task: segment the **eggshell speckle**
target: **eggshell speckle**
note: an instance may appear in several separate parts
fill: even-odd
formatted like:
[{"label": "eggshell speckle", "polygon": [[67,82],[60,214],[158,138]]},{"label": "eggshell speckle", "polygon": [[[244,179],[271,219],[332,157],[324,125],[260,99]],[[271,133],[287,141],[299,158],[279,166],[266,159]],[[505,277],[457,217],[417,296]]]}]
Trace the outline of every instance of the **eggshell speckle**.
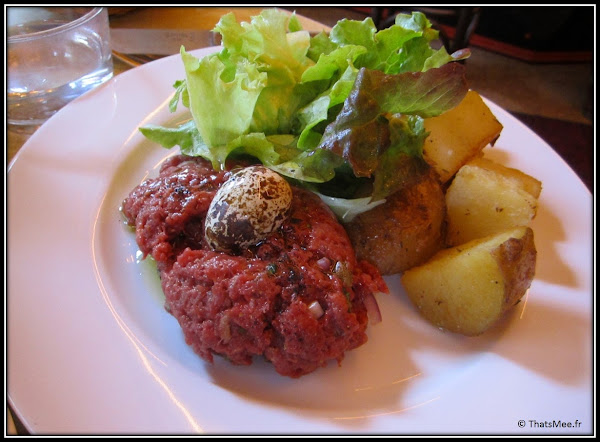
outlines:
[{"label": "eggshell speckle", "polygon": [[291,188],[285,179],[275,172],[263,166],[251,166],[234,173],[219,189],[209,207],[205,223],[205,237],[208,243],[216,251],[235,252],[257,244],[282,225],[290,209],[292,200],[292,192]]}]

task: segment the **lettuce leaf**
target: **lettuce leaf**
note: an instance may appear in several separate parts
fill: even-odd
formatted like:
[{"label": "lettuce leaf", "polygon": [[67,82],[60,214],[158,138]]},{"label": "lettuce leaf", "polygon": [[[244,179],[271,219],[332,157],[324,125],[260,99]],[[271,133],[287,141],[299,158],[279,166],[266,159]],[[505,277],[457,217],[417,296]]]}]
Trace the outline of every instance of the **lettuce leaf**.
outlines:
[{"label": "lettuce leaf", "polygon": [[417,173],[423,171],[422,161],[411,160],[410,157],[422,158],[422,147],[427,134],[424,129],[423,118],[436,116],[456,106],[464,97],[467,91],[464,66],[457,64],[448,64],[441,67],[418,73],[411,72],[391,75],[378,71],[361,68],[351,92],[335,120],[326,127],[319,148],[328,150],[341,157],[349,164],[357,177],[374,177],[373,199],[380,199],[399,190],[411,182]]},{"label": "lettuce leaf", "polygon": [[[329,89],[298,113],[302,127],[299,143],[300,148],[315,148],[315,140],[322,136],[321,147],[329,142],[326,138],[331,135],[314,129],[321,123],[331,121],[331,111],[349,97],[351,90],[361,89],[361,80],[357,80],[359,70],[373,74],[370,84],[385,78],[381,74],[393,75],[408,72],[420,73],[443,66],[450,62],[468,57],[468,51],[448,56],[444,46],[436,50],[430,47],[431,41],[437,39],[439,34],[423,14],[416,12],[411,15],[397,14],[395,25],[378,32],[370,17],[361,22],[344,19],[337,23],[331,31],[329,45],[323,43],[321,35],[315,45],[328,51],[319,57],[316,64],[306,70],[302,78],[303,82],[331,79]],[[385,108],[384,112],[399,112],[417,114],[425,118],[438,115],[455,106],[463,98],[467,88],[463,72],[444,70],[418,77],[418,81],[411,81],[410,76],[400,77],[400,81],[389,81],[379,87],[376,99]],[[370,120],[369,126],[364,127],[363,135],[369,135],[361,141],[365,143],[377,142],[377,136],[385,136],[386,126],[384,121]],[[373,171],[356,169],[357,176],[368,176]],[[398,100],[395,111],[389,104]],[[337,116],[343,115],[347,110],[345,106]],[[460,70],[461,66],[453,62],[452,66]],[[424,102],[426,92],[431,102]],[[387,95],[391,87],[395,88],[392,94]],[[413,107],[405,105],[413,100]],[[338,125],[327,129],[340,129]],[[358,147],[353,150],[359,152],[362,148]]]},{"label": "lettuce leaf", "polygon": [[201,137],[208,146],[220,146],[247,132],[252,124],[255,107],[260,95],[267,83],[267,74],[258,70],[256,65],[240,60],[232,79],[224,75],[227,66],[220,57],[206,57],[199,59],[191,55],[182,48],[181,53],[186,73],[187,94],[189,98],[189,107],[194,121]]},{"label": "lettuce leaf", "polygon": [[316,194],[320,197],[322,201],[326,203],[340,220],[345,223],[352,221],[359,214],[370,210],[384,203],[386,200],[378,200],[374,201],[371,197],[367,197],[348,199],[338,197],[334,197],[322,194],[317,191]]},{"label": "lettuce leaf", "polygon": [[[303,29],[296,16],[277,9],[266,9],[248,22],[237,22],[233,13],[224,14],[213,30],[222,36],[223,47],[220,51],[199,59],[181,48],[180,54],[185,70],[185,78],[174,83],[175,93],[168,106],[173,113],[179,104],[189,109],[191,119],[174,128],[150,125],[140,128],[143,135],[166,148],[180,147],[182,154],[201,156],[212,162],[214,169],[222,169],[230,156],[251,155],[268,167],[319,192],[343,183],[347,191],[368,180],[372,186],[371,202],[379,201],[408,183],[423,170],[422,145],[427,135],[422,119],[437,115],[455,106],[466,92],[463,66],[454,62],[470,56],[467,49],[449,55],[444,48],[434,49],[430,43],[439,37],[423,13],[398,14],[394,25],[379,32],[370,18],[360,21],[342,20],[334,26],[329,34],[321,33],[313,37]],[[367,209],[370,203],[361,198],[345,198],[341,205],[348,214]],[[347,186],[352,180],[360,184]]]}]

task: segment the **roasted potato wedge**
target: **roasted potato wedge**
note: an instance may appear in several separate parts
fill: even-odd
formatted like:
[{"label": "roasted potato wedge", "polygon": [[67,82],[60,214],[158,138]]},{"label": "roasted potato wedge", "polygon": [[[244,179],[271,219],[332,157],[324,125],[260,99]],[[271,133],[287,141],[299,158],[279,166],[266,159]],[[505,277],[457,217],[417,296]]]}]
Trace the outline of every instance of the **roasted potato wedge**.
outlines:
[{"label": "roasted potato wedge", "polygon": [[425,129],[430,132],[424,144],[423,150],[425,159],[437,172],[442,183],[446,183],[452,178],[462,165],[471,159],[479,155],[486,146],[494,143],[499,136],[503,127],[493,114],[477,92],[470,90],[458,106],[439,116],[425,119]]},{"label": "roasted potato wedge", "polygon": [[385,203],[359,215],[344,225],[353,244],[358,258],[368,261],[377,267],[383,275],[399,273],[411,267],[422,263],[444,246],[444,230],[446,211],[444,194],[440,183],[434,170],[430,170],[415,184],[388,197]]},{"label": "roasted potato wedge", "polygon": [[446,192],[447,218],[447,245],[454,246],[501,231],[511,227],[528,225],[537,213],[537,199],[541,191],[541,183],[534,178],[516,169],[510,168],[486,159],[478,158],[466,164],[459,170]]},{"label": "roasted potato wedge", "polygon": [[449,331],[469,336],[474,336],[482,334],[497,322],[504,314],[520,300],[530,286],[535,273],[536,255],[533,232],[530,227],[519,226],[488,237],[472,241],[456,247],[442,250],[424,264],[408,270],[401,277],[402,282],[408,296],[419,311],[426,319],[436,326]]}]

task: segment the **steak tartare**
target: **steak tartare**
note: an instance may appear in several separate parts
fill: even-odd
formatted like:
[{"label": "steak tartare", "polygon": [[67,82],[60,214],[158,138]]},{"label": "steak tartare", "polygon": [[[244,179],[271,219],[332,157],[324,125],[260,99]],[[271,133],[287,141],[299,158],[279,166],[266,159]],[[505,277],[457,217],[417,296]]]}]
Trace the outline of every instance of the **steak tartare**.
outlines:
[{"label": "steak tartare", "polygon": [[128,224],[135,228],[137,243],[144,257],[151,255],[156,262],[165,296],[165,309],[179,321],[187,344],[206,361],[213,362],[213,355],[219,355],[238,365],[250,365],[255,355],[265,357],[281,375],[296,378],[311,372],[333,360],[340,364],[346,352],[366,343],[367,311],[376,292],[387,292],[387,288],[377,269],[366,262],[358,261],[346,232],[329,209],[314,193],[292,186],[293,197],[289,214],[281,226],[260,242],[236,253],[214,251],[204,237],[205,218],[211,202],[217,191],[230,177],[232,168],[249,164],[229,164],[226,171],[215,171],[209,162],[199,157],[176,155],[165,161],[158,176],[145,181],[131,191],[121,208]]}]

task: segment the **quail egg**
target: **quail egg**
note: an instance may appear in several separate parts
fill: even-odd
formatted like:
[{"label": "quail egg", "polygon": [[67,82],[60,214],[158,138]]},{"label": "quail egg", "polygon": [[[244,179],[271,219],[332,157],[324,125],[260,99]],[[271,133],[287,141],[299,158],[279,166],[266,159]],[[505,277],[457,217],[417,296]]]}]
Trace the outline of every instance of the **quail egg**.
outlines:
[{"label": "quail egg", "polygon": [[263,166],[250,166],[233,173],[217,192],[209,207],[205,222],[205,237],[208,243],[214,250],[228,252],[235,252],[257,244],[268,236],[272,232],[280,227],[288,215],[292,200],[292,189],[286,180],[277,173]]}]

